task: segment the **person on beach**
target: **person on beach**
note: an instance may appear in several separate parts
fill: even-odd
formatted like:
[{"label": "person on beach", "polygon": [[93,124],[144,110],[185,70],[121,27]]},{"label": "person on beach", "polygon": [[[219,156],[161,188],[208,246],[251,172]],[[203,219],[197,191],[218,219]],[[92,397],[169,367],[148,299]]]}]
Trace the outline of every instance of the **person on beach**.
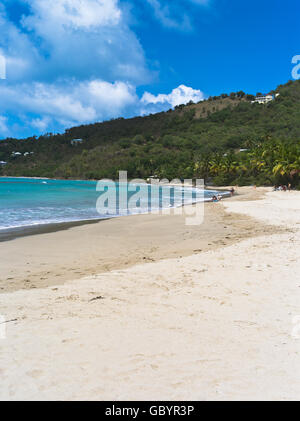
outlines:
[{"label": "person on beach", "polygon": [[233,196],[235,192],[235,189],[233,187],[230,189],[230,193],[232,197]]},{"label": "person on beach", "polygon": [[291,189],[291,183],[288,183],[288,190],[290,193]]}]

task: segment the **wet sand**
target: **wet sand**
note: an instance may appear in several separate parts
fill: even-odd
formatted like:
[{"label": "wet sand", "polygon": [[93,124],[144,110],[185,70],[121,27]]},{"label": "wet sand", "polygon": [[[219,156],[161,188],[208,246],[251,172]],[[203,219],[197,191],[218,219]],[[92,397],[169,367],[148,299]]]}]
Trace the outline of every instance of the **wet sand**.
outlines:
[{"label": "wet sand", "polygon": [[74,227],[96,223],[100,222],[100,218],[95,220],[86,220],[70,222],[60,223],[53,223],[49,224],[32,226],[28,227],[19,227],[17,228],[0,230],[0,243],[2,242],[11,241],[19,238],[28,236],[44,234],[56,232],[62,230],[67,230]]}]

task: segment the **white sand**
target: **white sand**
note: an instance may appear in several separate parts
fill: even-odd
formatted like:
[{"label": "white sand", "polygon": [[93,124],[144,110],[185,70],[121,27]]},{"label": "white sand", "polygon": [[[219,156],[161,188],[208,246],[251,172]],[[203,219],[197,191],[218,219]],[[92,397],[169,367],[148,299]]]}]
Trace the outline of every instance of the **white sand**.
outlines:
[{"label": "white sand", "polygon": [[[252,238],[226,247],[187,257],[166,260],[136,266],[123,270],[109,272],[54,287],[2,294],[0,312],[9,320],[14,318],[18,321],[6,323],[6,339],[0,340],[0,399],[135,400],[177,400],[300,399],[300,340],[292,336],[293,318],[300,314],[300,193],[277,193],[268,193],[263,200],[222,202],[229,213],[239,212],[289,228],[290,232]],[[90,301],[99,295],[105,298]]]}]

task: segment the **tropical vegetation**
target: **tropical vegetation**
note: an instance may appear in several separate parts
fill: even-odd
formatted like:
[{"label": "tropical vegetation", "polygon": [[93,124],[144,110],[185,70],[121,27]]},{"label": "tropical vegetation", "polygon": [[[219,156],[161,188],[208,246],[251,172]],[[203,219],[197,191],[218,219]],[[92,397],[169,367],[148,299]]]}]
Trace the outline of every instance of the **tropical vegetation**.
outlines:
[{"label": "tropical vegetation", "polygon": [[[95,179],[106,178],[118,178],[118,170],[127,170],[129,178],[146,178],[153,175],[163,178],[204,178],[207,183],[213,183],[217,185],[244,184],[269,185],[290,183],[300,189],[300,81],[291,81],[271,92],[280,94],[270,103],[263,105],[252,102],[255,97],[241,91],[210,98],[197,104],[192,103],[175,107],[175,109],[147,116],[128,119],[120,119],[70,128],[62,134],[49,134],[20,140],[9,138],[0,141],[0,161],[6,161],[7,165],[0,165],[0,175]],[[84,141],[74,146],[71,141],[80,138]],[[20,152],[17,156],[12,152]]]}]

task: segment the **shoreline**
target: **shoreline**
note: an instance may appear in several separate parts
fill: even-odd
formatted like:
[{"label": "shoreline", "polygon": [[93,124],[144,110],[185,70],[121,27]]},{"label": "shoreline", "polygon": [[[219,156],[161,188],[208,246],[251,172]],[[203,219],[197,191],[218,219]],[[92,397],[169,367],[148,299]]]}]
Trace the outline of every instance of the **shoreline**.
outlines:
[{"label": "shoreline", "polygon": [[12,241],[0,242],[0,257],[1,271],[0,293],[22,289],[44,288],[53,285],[60,284],[86,276],[129,267],[137,264],[151,262],[171,258],[188,256],[210,250],[215,250],[253,236],[270,234],[274,231],[273,227],[258,223],[251,218],[232,214],[227,215],[222,203],[238,200],[245,200],[251,197],[258,199],[267,189],[255,190],[246,188],[240,190],[240,194],[217,203],[204,203],[204,222],[198,226],[185,226],[185,213],[178,215],[174,214],[175,207],[171,215],[147,214],[132,215],[79,224],[72,226],[66,225],[64,230],[58,230],[56,225],[49,231],[45,226],[45,232],[40,232],[37,227],[37,235],[20,236]]},{"label": "shoreline", "polygon": [[0,243],[14,240],[19,238],[36,235],[52,233],[56,232],[70,229],[74,227],[98,223],[105,220],[111,218],[98,218],[96,219],[84,220],[53,223],[39,224],[28,226],[24,226],[16,227],[5,229],[0,229]]},{"label": "shoreline", "polygon": [[[62,230],[67,230],[73,227],[89,224],[100,222],[108,219],[149,214],[156,214],[157,211],[147,211],[139,213],[126,215],[114,215],[107,217],[103,217],[70,221],[40,223],[31,225],[1,228],[0,226],[0,243],[17,239],[18,238],[55,232]],[[210,191],[223,193],[221,198],[223,199],[230,197],[229,191],[225,189],[209,187],[210,188],[205,187],[203,191]],[[51,180],[55,181],[66,180],[64,179],[53,179],[38,177],[7,177],[1,176],[0,178],[16,178],[38,180]],[[179,207],[191,206],[199,202],[195,201],[187,204],[182,203]],[[187,189],[197,189],[193,186],[183,186]],[[182,186],[184,185],[169,184],[170,187],[175,187]],[[95,182],[95,180],[68,180],[71,181],[88,181]],[[211,201],[208,199],[203,199],[204,203]],[[163,209],[160,209],[159,212],[163,212]],[[171,209],[175,209],[174,205]],[[198,201],[202,203],[202,200]],[[170,208],[163,208],[168,209]]]}]

